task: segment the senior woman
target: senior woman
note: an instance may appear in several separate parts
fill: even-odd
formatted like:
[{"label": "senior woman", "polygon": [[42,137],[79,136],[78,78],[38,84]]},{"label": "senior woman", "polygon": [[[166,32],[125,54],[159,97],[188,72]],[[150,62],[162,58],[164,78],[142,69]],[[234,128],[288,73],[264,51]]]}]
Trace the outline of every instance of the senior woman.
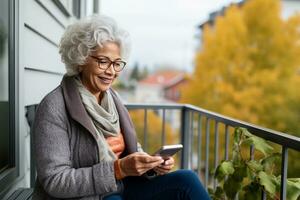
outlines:
[{"label": "senior woman", "polygon": [[107,200],[120,199],[140,200],[155,199],[173,200],[182,199],[204,200],[209,198],[198,178],[193,172],[186,170],[180,170],[168,173],[175,164],[172,156],[165,161],[160,156],[151,156],[143,152],[137,142],[135,131],[128,112],[116,94],[111,88],[113,82],[125,67],[129,42],[127,33],[118,27],[114,20],[105,16],[93,16],[70,25],[66,30],[61,40],[59,51],[67,72],[60,85],[46,96],[40,103],[37,111],[33,129],[34,139],[34,150],[37,167],[37,180],[33,199],[103,199]]}]

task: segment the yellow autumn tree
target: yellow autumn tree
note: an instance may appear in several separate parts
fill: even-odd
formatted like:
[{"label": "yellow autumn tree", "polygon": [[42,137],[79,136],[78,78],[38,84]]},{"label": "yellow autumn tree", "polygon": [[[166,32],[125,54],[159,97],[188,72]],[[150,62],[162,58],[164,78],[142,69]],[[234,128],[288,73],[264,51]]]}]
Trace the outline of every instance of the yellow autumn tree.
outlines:
[{"label": "yellow autumn tree", "polygon": [[[229,116],[259,125],[300,136],[300,94],[298,91],[300,80],[299,68],[300,64],[300,49],[299,45],[300,37],[299,33],[300,23],[300,15],[293,16],[286,20],[281,19],[281,7],[279,0],[248,0],[243,6],[239,7],[235,5],[230,6],[223,15],[216,18],[214,25],[205,25],[202,37],[202,46],[196,55],[194,72],[182,94],[182,102],[191,104]],[[300,173],[292,169],[290,174],[294,176],[300,177]],[[296,166],[295,160],[291,159],[292,168]]]},{"label": "yellow autumn tree", "polygon": [[[158,110],[157,112],[156,112],[152,110],[147,111],[147,128],[146,132],[147,136],[147,141],[146,139],[147,144],[144,144],[144,126],[145,128],[144,120],[145,114],[144,110],[132,110],[129,112],[133,122],[136,130],[139,143],[142,145],[143,149],[147,151],[147,153],[152,154],[161,147],[162,143],[162,134],[163,130],[162,123],[163,123],[162,118]],[[179,132],[178,128],[173,128],[166,120],[165,125],[165,144],[177,144],[179,141]],[[176,159],[175,159],[177,168],[179,165],[179,155],[178,153]]]}]

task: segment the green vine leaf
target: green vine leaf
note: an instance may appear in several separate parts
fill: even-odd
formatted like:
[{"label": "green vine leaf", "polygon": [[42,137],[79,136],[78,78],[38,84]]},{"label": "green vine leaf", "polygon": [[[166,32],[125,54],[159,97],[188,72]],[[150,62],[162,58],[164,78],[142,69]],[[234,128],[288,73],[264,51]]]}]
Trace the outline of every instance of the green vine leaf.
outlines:
[{"label": "green vine leaf", "polygon": [[242,182],[236,181],[234,177],[231,174],[224,183],[224,190],[226,194],[226,196],[230,199],[234,199],[238,192],[241,190],[242,186]]},{"label": "green vine leaf", "polygon": [[[269,199],[277,199],[280,191],[281,180],[279,175],[277,178],[274,174],[277,174],[280,169],[281,155],[280,153],[272,153],[273,147],[271,146],[263,139],[253,135],[244,128],[236,128],[234,134],[234,143],[232,151],[232,159],[228,161],[223,161],[217,168],[215,172],[215,178],[220,182],[224,182],[224,184],[219,184],[216,190],[209,189],[212,200],[224,200],[226,196],[228,200],[234,200],[238,194],[243,195],[243,200],[256,200],[261,198],[261,192],[265,191]],[[297,200],[300,196],[300,178],[289,178],[287,181],[287,200]],[[260,160],[246,160],[241,155],[241,145],[252,145],[257,150],[263,153],[266,156]],[[226,180],[223,179],[227,176]],[[243,189],[242,193],[239,192]]]},{"label": "green vine leaf", "polygon": [[261,152],[266,156],[272,153],[273,149],[274,148],[270,146],[264,139],[257,137],[253,135],[249,137],[243,141],[243,144],[250,145],[248,146],[253,145],[254,145],[255,149]]},{"label": "green vine leaf", "polygon": [[263,169],[263,165],[258,162],[254,160],[251,160],[246,162],[247,165],[250,169],[255,171],[256,172],[262,171]]},{"label": "green vine leaf", "polygon": [[[288,178],[287,181],[287,188],[286,199],[291,200],[297,200],[300,196],[300,178]],[[280,193],[281,180],[281,176],[279,176],[275,178],[277,188],[276,188],[278,193]]]},{"label": "green vine leaf", "polygon": [[253,136],[246,128],[243,128],[239,127],[239,128],[244,136],[250,137]]},{"label": "green vine leaf", "polygon": [[276,193],[276,177],[272,176],[274,175],[269,175],[263,171],[258,172],[259,182],[269,194],[272,198],[274,198]]},{"label": "green vine leaf", "polygon": [[216,178],[220,181],[224,179],[225,177],[226,176],[234,173],[234,168],[232,162],[228,161],[225,161],[223,162],[218,166],[216,170],[215,177]]},{"label": "green vine leaf", "polygon": [[248,168],[246,164],[244,163],[240,163],[239,165],[235,166],[234,167],[235,170],[233,174],[232,175],[234,179],[238,182],[242,182],[244,178],[248,176]]},{"label": "green vine leaf", "polygon": [[251,182],[251,183],[247,185],[242,189],[245,191],[244,196],[244,200],[257,200],[261,198],[261,193],[262,189],[260,185],[256,182]]},{"label": "green vine leaf", "polygon": [[235,127],[234,136],[234,143],[235,145],[239,145],[241,140],[244,138],[246,137],[244,136],[249,137],[253,135],[245,128],[239,127],[237,127],[236,129]]},{"label": "green vine leaf", "polygon": [[300,178],[289,178],[287,181],[287,199],[292,200],[297,200],[300,195]]},{"label": "green vine leaf", "polygon": [[227,179],[225,180],[224,185],[224,190],[226,194],[229,199],[234,199],[238,192],[241,190],[242,186],[243,179],[248,176],[248,169],[244,162],[239,164],[241,165],[234,166],[234,170],[233,174],[229,175]]},{"label": "green vine leaf", "polygon": [[225,195],[224,191],[222,187],[218,186],[216,189],[215,193],[215,197],[219,199],[225,199]]},{"label": "green vine leaf", "polygon": [[279,169],[275,167],[280,166],[281,162],[281,153],[274,153],[269,156],[261,160],[261,163],[263,167],[263,170],[266,171],[275,173],[274,170],[279,170]]},{"label": "green vine leaf", "polygon": [[240,142],[243,134],[243,133],[242,129],[244,129],[239,127],[235,129],[234,134],[234,138],[233,139],[234,145],[239,145]]}]

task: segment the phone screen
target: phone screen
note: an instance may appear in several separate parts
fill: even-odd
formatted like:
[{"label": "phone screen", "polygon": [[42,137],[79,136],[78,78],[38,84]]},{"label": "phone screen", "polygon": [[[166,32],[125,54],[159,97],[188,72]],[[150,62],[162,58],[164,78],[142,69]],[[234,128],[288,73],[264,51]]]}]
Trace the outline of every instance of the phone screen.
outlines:
[{"label": "phone screen", "polygon": [[180,144],[176,145],[167,145],[163,146],[157,151],[152,155],[158,155],[164,158],[167,158],[172,156],[184,147]]}]

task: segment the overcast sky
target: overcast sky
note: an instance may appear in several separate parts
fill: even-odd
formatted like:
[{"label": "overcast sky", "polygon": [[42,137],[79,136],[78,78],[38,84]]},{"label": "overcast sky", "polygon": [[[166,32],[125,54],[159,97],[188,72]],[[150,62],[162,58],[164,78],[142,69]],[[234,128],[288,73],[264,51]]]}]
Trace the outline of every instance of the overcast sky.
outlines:
[{"label": "overcast sky", "polygon": [[131,55],[129,61],[129,67],[137,62],[141,66],[147,66],[151,69],[156,69],[160,66],[168,66],[188,71],[192,71],[193,61],[196,47],[199,41],[197,37],[197,26],[208,19],[209,13],[228,5],[232,2],[236,2],[240,0],[101,0],[100,13],[113,17],[120,25],[130,33],[132,45]]}]

